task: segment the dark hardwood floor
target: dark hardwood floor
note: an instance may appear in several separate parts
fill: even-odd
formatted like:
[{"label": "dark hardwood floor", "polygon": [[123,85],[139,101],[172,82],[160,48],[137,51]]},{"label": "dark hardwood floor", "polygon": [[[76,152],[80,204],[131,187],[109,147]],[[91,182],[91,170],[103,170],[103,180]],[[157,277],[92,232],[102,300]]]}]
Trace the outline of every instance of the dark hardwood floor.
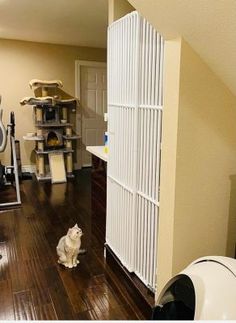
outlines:
[{"label": "dark hardwood floor", "polygon": [[[95,208],[95,212],[91,212],[91,201],[90,168],[77,172],[75,180],[71,181],[66,184],[51,185],[50,183],[38,183],[35,179],[23,181],[21,185],[22,207],[15,210],[1,211],[0,216],[0,267],[0,320],[109,320],[121,320],[144,319],[141,311],[135,304],[124,288],[123,283],[104,259],[104,245],[105,220],[102,212],[100,212],[101,205]],[[87,254],[79,256],[80,262],[77,268],[67,269],[57,263],[56,246],[60,237],[66,233],[69,227],[73,226],[77,222],[84,232],[82,247],[87,249]]]}]

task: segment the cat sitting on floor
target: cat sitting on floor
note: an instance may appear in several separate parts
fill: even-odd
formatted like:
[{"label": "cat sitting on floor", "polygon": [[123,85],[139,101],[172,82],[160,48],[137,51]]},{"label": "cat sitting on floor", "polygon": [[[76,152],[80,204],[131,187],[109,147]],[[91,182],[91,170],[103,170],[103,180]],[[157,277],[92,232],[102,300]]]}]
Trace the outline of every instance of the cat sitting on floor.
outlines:
[{"label": "cat sitting on floor", "polygon": [[83,234],[81,229],[79,228],[77,224],[75,224],[75,226],[69,229],[66,235],[64,236],[60,239],[56,249],[57,249],[57,253],[59,257],[58,262],[59,264],[63,264],[64,266],[69,268],[76,267],[79,262],[77,259],[78,254],[83,253],[85,253],[85,250],[80,250],[81,242],[81,238]]}]

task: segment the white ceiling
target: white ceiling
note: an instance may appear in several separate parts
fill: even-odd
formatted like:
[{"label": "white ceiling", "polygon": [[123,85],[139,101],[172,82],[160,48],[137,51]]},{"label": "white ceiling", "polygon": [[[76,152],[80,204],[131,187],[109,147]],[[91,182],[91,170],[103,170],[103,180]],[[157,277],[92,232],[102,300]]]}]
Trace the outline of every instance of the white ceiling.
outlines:
[{"label": "white ceiling", "polygon": [[108,16],[107,0],[0,0],[0,38],[52,43],[94,47],[106,48],[106,32]]},{"label": "white ceiling", "polygon": [[[155,26],[166,39],[182,36],[188,42],[210,67],[223,81],[236,96],[236,0],[128,0],[132,5]],[[106,31],[108,16],[107,0],[0,0],[0,38],[15,39],[52,43],[105,48],[106,46]]]},{"label": "white ceiling", "polygon": [[166,39],[182,36],[203,59],[215,73],[219,76],[232,92],[236,95],[236,0],[129,0],[130,3],[145,17],[151,22]]}]

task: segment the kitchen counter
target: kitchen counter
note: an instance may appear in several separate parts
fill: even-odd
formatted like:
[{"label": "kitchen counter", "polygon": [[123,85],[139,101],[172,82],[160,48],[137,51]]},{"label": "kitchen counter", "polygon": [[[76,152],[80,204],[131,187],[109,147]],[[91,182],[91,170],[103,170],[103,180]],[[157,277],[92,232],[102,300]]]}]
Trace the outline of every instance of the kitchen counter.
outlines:
[{"label": "kitchen counter", "polygon": [[87,146],[86,149],[88,151],[92,154],[96,156],[106,162],[108,161],[108,154],[104,152],[104,146]]}]

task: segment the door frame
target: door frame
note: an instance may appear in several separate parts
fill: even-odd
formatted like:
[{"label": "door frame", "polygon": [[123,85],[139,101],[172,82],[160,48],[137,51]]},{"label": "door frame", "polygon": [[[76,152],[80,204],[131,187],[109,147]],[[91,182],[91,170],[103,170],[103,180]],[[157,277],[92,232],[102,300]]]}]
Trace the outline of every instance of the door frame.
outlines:
[{"label": "door frame", "polygon": [[[85,66],[88,67],[103,67],[107,68],[107,62],[92,61],[84,60],[75,60],[75,95],[79,102],[80,104],[81,96],[81,84],[80,80],[81,74],[81,67]],[[82,139],[82,113],[80,107],[76,113],[76,132],[81,136],[81,140],[77,154],[77,158],[79,155],[79,157],[75,166],[75,169],[81,169],[82,167],[82,143],[81,145]]]}]

